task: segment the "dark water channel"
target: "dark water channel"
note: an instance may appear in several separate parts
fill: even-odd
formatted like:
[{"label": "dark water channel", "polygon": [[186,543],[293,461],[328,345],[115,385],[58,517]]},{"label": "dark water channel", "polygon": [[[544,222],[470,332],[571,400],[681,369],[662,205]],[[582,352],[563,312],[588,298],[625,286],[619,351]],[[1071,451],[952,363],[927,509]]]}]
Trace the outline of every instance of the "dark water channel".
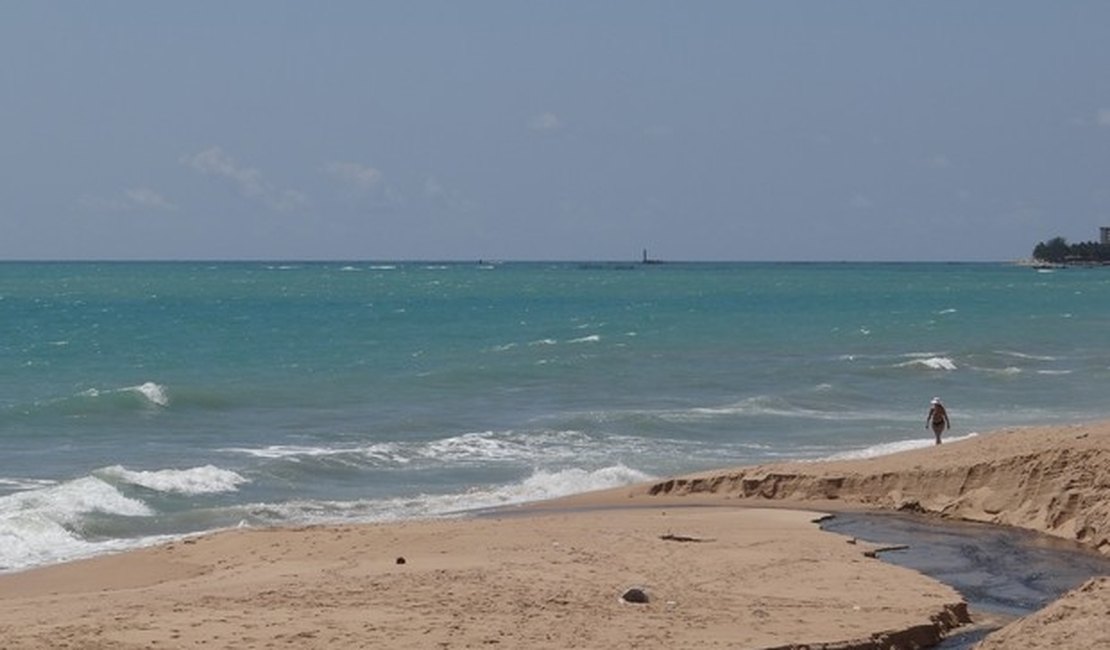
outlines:
[{"label": "dark water channel", "polygon": [[[883,560],[921,572],[957,589],[968,603],[973,617],[978,613],[985,613],[1001,619],[1020,617],[1042,608],[1092,576],[1110,574],[1110,560],[1075,544],[1022,530],[980,524],[953,522],[903,514],[843,513],[822,522],[823,529],[878,544],[908,547],[879,553]],[[978,628],[952,636],[936,647],[945,650],[966,650],[994,630]]]}]

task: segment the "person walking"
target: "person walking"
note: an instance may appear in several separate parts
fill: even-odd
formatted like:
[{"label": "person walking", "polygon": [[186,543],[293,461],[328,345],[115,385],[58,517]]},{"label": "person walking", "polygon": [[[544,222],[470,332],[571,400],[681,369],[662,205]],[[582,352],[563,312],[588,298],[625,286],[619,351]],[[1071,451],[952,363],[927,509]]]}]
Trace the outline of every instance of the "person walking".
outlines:
[{"label": "person walking", "polygon": [[931,399],[931,405],[926,418],[926,428],[931,427],[935,435],[937,445],[941,444],[941,440],[942,434],[945,430],[950,428],[950,421],[946,410],[938,396]]}]

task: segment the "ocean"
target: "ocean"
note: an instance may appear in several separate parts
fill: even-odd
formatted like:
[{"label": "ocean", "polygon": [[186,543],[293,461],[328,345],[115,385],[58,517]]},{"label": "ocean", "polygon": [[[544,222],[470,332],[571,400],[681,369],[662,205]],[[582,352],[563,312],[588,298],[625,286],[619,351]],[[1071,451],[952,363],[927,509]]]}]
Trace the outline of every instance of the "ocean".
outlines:
[{"label": "ocean", "polygon": [[933,444],[924,419],[930,398],[942,397],[953,421],[949,441],[1002,427],[1106,418],[1110,375],[1110,270],[1074,268],[1044,272],[1008,264],[593,263],[52,263],[6,262],[0,273],[0,571],[18,570],[228,527],[392,520],[439,516],[628,484],[677,473],[771,461],[870,456]]}]

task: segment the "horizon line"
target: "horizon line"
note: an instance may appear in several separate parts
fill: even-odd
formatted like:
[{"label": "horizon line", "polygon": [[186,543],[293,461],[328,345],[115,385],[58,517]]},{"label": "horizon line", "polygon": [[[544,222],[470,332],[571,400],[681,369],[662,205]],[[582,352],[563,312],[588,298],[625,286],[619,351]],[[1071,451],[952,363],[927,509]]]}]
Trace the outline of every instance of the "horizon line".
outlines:
[{"label": "horizon line", "polygon": [[60,264],[94,263],[117,264],[140,263],[195,264],[271,263],[322,264],[353,263],[400,264],[448,264],[455,265],[478,264],[624,264],[638,266],[653,266],[673,264],[907,264],[1018,264],[1032,262],[1032,258],[1017,258],[1005,260],[952,260],[834,259],[680,259],[652,258],[647,262],[637,258],[622,259],[618,258],[436,258],[301,258],[259,257],[229,258],[107,258],[0,258],[0,264],[38,263],[43,264],[55,263]]}]

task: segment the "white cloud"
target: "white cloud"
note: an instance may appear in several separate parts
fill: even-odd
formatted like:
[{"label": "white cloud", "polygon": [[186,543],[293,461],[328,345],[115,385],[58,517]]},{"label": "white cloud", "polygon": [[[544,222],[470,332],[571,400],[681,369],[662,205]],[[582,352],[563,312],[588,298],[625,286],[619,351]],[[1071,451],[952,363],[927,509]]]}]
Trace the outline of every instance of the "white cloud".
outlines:
[{"label": "white cloud", "polygon": [[176,210],[178,206],[168,200],[160,193],[150,188],[132,188],[125,190],[124,193],[128,200],[137,208],[143,208],[165,210]]},{"label": "white cloud", "polygon": [[1110,127],[1110,108],[1103,108],[1098,110],[1096,117],[1096,124],[1101,127]]},{"label": "white cloud", "polygon": [[307,204],[308,200],[306,195],[300,191],[278,188],[266,181],[258,169],[239,166],[235,160],[218,146],[214,146],[196,154],[183,156],[179,159],[184,164],[205,175],[211,175],[224,178],[235,184],[242,195],[247,198],[260,201],[277,210],[288,211]]},{"label": "white cloud", "polygon": [[108,198],[86,195],[79,199],[80,205],[88,209],[101,211],[124,212],[141,210],[146,211],[170,211],[177,210],[178,206],[158,192],[149,188],[131,188],[123,191],[122,195]]},{"label": "white cloud", "polygon": [[239,167],[233,159],[219,147],[215,146],[191,156],[182,156],[181,161],[194,169],[204,174],[222,176],[235,182],[245,196],[260,196],[264,191],[261,173],[257,169]]},{"label": "white cloud", "polygon": [[563,126],[561,121],[558,116],[550,112],[545,112],[534,116],[530,119],[528,125],[530,129],[540,131],[550,131],[559,129]]},{"label": "white cloud", "polygon": [[477,204],[468,198],[460,191],[446,187],[434,176],[428,176],[423,183],[423,197],[433,203],[455,212],[471,212],[477,208]]},{"label": "white cloud", "polygon": [[378,169],[352,162],[331,162],[324,167],[326,172],[361,190],[369,190],[379,185],[382,180],[382,174]]}]

